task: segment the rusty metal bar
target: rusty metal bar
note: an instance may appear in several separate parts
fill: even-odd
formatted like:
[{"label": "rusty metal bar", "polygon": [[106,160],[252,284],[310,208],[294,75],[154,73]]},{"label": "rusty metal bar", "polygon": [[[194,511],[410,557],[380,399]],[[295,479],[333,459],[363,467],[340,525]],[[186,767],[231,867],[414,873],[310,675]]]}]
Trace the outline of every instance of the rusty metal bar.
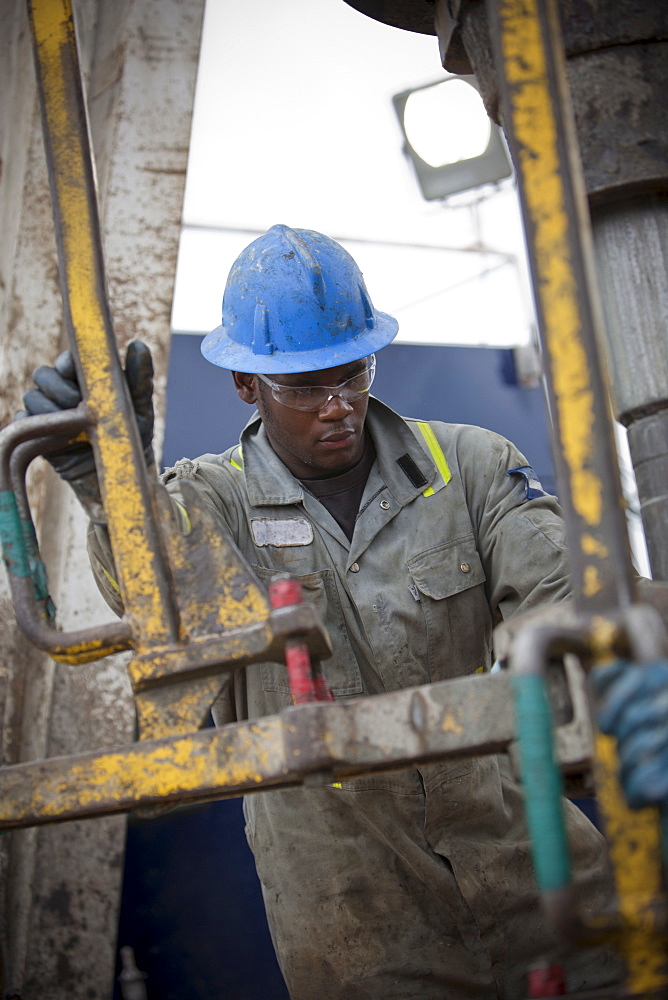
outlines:
[{"label": "rusty metal bar", "polygon": [[86,112],[70,0],[28,0],[37,78],[54,217],[65,320],[83,394],[91,416],[91,437],[126,611],[138,649],[157,641],[176,641],[179,632],[178,615],[169,597],[169,572],[153,512],[143,453],[116,347],[106,293],[98,210]]},{"label": "rusty metal bar", "polygon": [[568,100],[563,52],[555,2],[551,0],[498,0],[489,6],[498,51],[504,126],[516,167],[528,246],[554,429],[553,438],[561,502],[565,509],[571,554],[574,597],[578,610],[605,610],[628,605],[633,598],[632,570],[605,375],[601,314],[596,285],[588,210],[581,174],[576,133]]},{"label": "rusty metal bar", "polygon": [[507,675],[501,674],[459,679],[384,695],[341,702],[317,702],[293,707],[276,716],[160,740],[146,740],[130,747],[14,766],[0,770],[0,829],[113,813],[156,803],[187,802],[232,796],[314,780],[326,783],[446,757],[478,755],[504,751],[514,738],[514,719]]},{"label": "rusty metal bar", "polygon": [[[316,702],[290,708],[279,715],[159,740],[146,740],[129,747],[19,765],[0,770],[0,830],[126,811],[153,804],[202,801],[306,783],[332,783],[371,773],[456,757],[482,755],[506,751],[515,739],[515,721],[508,673],[461,678],[426,686],[342,702]],[[589,759],[592,751],[590,736],[576,718],[556,730],[556,749],[560,764],[567,770]],[[583,701],[584,677],[570,681],[573,704]]]}]

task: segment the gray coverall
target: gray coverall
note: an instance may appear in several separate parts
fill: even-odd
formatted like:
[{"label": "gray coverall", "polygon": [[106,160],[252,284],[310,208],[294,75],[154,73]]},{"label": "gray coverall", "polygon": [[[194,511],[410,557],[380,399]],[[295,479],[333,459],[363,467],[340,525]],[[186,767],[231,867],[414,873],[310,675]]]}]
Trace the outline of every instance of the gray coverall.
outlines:
[{"label": "gray coverall", "polygon": [[[239,445],[222,454],[181,461],[162,477],[178,500],[180,480],[188,479],[219,517],[262,583],[283,570],[301,578],[306,599],[317,607],[332,639],[335,654],[322,665],[337,699],[383,692],[469,674],[490,667],[492,627],[500,619],[567,596],[569,587],[563,527],[554,497],[527,498],[525,478],[508,472],[528,462],[506,439],[477,427],[431,423],[450,472],[443,476],[412,423],[372,397],[366,421],[378,455],[368,479],[351,543],[324,506],[297,481],[273,452],[257,414],[248,422]],[[454,760],[332,786],[265,792],[245,798],[246,833],[254,854],[278,958],[293,1000],[458,1000],[524,997],[526,966],[546,953],[552,943],[540,919],[520,792],[503,757]],[[260,664],[238,671],[213,709],[217,724],[274,713],[292,704],[284,665]],[[567,809],[573,863],[583,905],[598,912],[610,901],[603,839],[570,802]],[[570,957],[569,989],[594,988],[617,980],[617,968],[607,953],[591,951]],[[91,532],[90,556],[103,593],[119,609],[102,567],[112,566],[105,536],[99,527]],[[408,454],[431,488],[413,485],[398,460]]]}]

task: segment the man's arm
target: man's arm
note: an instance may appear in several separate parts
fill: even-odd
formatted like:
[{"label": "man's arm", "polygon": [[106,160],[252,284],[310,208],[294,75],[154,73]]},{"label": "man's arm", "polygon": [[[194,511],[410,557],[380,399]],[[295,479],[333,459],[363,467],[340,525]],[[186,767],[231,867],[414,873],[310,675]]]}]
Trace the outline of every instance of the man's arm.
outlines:
[{"label": "man's arm", "polygon": [[468,504],[481,558],[485,570],[488,600],[495,618],[505,620],[538,606],[564,600],[570,594],[570,574],[564,522],[557,499],[545,492],[531,471],[527,460],[512,443],[492,432],[472,427],[466,428],[458,441],[458,460],[464,481]]}]

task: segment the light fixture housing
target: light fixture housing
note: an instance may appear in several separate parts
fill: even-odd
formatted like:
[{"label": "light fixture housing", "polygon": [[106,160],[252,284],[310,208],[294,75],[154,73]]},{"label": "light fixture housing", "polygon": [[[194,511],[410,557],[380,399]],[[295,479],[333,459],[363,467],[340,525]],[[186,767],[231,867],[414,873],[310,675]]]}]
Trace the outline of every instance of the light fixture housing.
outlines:
[{"label": "light fixture housing", "polygon": [[[392,100],[404,137],[404,151],[411,161],[423,196],[427,200],[443,199],[453,194],[498,181],[513,174],[502,131],[487,117],[475,76],[454,76],[397,94]],[[432,109],[426,116],[427,128],[434,133],[431,137],[446,139],[456,136],[464,126],[461,120],[461,104],[471,104],[461,86],[471,87],[475,94],[470,121],[476,121],[479,134],[482,128],[488,140],[477,155],[470,155],[471,150],[453,148],[449,154],[444,147],[441,162],[434,163],[434,152],[426,153],[423,147],[421,157],[414,132],[406,113],[410,110],[409,102],[424,98],[423,104]],[[434,111],[437,97],[443,99],[442,114]]]}]

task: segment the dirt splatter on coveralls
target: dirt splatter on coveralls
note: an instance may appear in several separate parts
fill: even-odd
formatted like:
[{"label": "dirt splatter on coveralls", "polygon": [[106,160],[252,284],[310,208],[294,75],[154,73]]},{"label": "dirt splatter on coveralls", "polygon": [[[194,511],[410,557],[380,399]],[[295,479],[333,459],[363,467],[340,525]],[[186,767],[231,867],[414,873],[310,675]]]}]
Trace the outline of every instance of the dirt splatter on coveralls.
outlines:
[{"label": "dirt splatter on coveralls", "polygon": [[[163,478],[178,499],[180,480],[189,479],[217,514],[262,582],[282,570],[300,577],[308,600],[316,605],[334,643],[334,656],[322,665],[338,699],[388,691],[473,673],[489,666],[492,623],[545,602],[559,601],[568,594],[567,562],[558,505],[552,496],[526,500],[525,480],[507,471],[528,464],[514,446],[494,433],[474,427],[431,423],[452,475],[447,484],[409,422],[371,398],[367,422],[378,455],[366,487],[351,543],[325,508],[301,486],[273,452],[257,414],[243,432],[241,449],[181,462]],[[521,796],[503,758],[489,757],[441,763],[325,787],[261,793],[245,798],[246,831],[255,859],[277,954],[293,1000],[461,1000],[523,997],[525,968],[550,946],[537,905]],[[264,663],[238,672],[213,712],[218,723],[279,712],[291,703],[284,666]],[[571,845],[582,900],[595,911],[608,899],[602,839],[578,810],[568,804]],[[569,962],[571,989],[608,984],[616,971],[603,954],[591,952]],[[273,525],[273,544],[257,545],[257,518],[299,519],[300,544],[281,545],[295,534]],[[109,563],[108,546],[99,528],[92,532],[91,557],[103,590],[113,605],[115,597],[99,567]],[[425,485],[414,486],[396,460],[408,454],[433,490],[425,497]]]}]

